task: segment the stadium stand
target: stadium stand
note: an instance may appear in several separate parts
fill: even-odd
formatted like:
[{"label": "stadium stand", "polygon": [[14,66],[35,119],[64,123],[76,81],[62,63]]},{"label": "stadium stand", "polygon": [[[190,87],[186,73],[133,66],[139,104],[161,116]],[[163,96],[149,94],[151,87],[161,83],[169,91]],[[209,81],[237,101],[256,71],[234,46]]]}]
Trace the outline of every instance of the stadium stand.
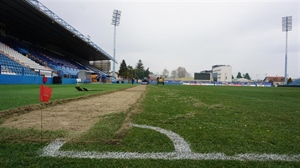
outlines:
[{"label": "stadium stand", "polygon": [[36,72],[41,74],[39,75],[47,76],[51,77],[51,69],[47,69],[46,67],[42,66],[39,64],[33,61],[27,57],[23,55],[6,45],[2,43],[0,43],[0,50],[3,51],[4,54],[6,54],[11,57],[15,60],[21,64],[25,67],[27,67],[34,70]]},{"label": "stadium stand", "polygon": [[38,76],[38,74],[30,69],[30,68],[25,67],[19,63],[15,61],[7,56],[0,52],[0,58],[1,74],[14,75],[23,75],[34,76]]},{"label": "stadium stand", "polygon": [[296,86],[300,86],[300,78],[295,80],[289,84],[287,85]]},{"label": "stadium stand", "polygon": [[[1,37],[0,40],[0,51],[9,57],[11,57],[19,63],[19,65],[15,65],[15,67],[19,67],[19,69],[23,67],[27,67],[31,69],[43,76],[52,77],[51,71],[55,71],[54,76],[55,75],[71,78],[76,78],[79,71],[84,70],[91,71],[95,73],[106,74],[95,67],[88,65],[72,60],[67,60],[60,54],[52,52],[46,49],[39,48],[18,41],[13,38]],[[23,74],[16,69],[17,73],[10,73],[5,69],[3,69],[4,74],[11,74],[19,75]],[[5,62],[1,62],[1,64],[5,65]],[[26,73],[22,75],[28,74],[26,69]]]},{"label": "stadium stand", "polygon": [[[41,77],[53,78],[57,76],[68,81],[61,83],[78,82],[78,75],[80,71],[87,71],[93,74],[108,74],[101,71],[96,67],[89,64],[90,61],[105,60],[111,60],[115,61],[111,56],[74,28],[56,15],[49,9],[37,0],[25,0],[23,1],[11,0],[9,1],[0,1],[0,83],[9,84],[3,80],[10,81],[9,76],[15,76],[12,83],[18,83],[18,81],[26,83],[30,83],[30,81],[37,83],[41,82]],[[84,82],[90,82],[88,78],[81,81]],[[30,78],[37,75],[40,78]],[[26,79],[20,76],[29,76]]]}]

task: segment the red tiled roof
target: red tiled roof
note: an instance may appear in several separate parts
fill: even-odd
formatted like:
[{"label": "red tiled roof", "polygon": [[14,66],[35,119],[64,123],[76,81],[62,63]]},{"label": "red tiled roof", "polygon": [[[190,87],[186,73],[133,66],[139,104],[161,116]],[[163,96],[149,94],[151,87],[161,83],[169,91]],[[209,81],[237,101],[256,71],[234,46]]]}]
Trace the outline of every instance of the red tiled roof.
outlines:
[{"label": "red tiled roof", "polygon": [[277,82],[284,82],[284,77],[279,76],[273,77],[267,76],[269,77],[265,77],[270,81]]}]

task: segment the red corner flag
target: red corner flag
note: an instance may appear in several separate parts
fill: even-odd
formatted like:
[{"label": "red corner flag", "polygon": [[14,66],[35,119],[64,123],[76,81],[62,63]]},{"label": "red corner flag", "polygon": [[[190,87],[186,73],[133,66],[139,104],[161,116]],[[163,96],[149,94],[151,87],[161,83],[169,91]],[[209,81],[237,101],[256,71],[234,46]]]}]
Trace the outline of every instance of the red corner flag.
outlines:
[{"label": "red corner flag", "polygon": [[40,101],[43,102],[48,102],[50,100],[52,91],[52,88],[41,85],[40,86]]}]

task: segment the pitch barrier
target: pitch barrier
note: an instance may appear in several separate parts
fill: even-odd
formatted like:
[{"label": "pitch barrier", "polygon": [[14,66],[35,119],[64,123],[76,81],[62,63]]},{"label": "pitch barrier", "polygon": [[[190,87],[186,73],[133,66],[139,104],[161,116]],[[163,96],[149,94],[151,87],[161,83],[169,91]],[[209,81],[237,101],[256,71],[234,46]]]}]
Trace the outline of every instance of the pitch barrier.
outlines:
[{"label": "pitch barrier", "polygon": [[228,156],[223,153],[196,153],[192,152],[189,145],[182,137],[175,133],[158,127],[143,125],[133,124],[134,127],[136,127],[154,130],[166,135],[174,144],[175,152],[144,153],[132,152],[108,152],[86,151],[81,152],[79,151],[62,151],[58,150],[66,143],[63,139],[57,139],[45,147],[43,149],[41,156],[44,157],[56,157],[79,158],[84,158],[107,159],[153,159],[176,160],[186,159],[195,160],[233,160],[246,161],[244,160],[253,161],[300,161],[300,154],[296,155],[276,154],[263,154],[249,153],[239,154],[232,156]]}]

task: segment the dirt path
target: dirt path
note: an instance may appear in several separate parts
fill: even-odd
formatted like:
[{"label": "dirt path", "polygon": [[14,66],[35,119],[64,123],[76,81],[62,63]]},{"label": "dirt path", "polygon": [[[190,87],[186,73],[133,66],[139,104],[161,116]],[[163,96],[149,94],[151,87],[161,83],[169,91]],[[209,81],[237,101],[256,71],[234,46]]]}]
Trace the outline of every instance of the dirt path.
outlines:
[{"label": "dirt path", "polygon": [[17,128],[21,129],[28,128],[41,129],[41,110],[42,112],[42,126],[43,130],[63,130],[80,133],[86,131],[99,120],[99,116],[106,115],[104,114],[123,112],[129,109],[141,96],[146,90],[146,85],[139,85],[139,86],[116,92],[82,100],[78,100],[69,102],[65,104],[58,105],[39,110],[32,111],[28,113],[17,116],[12,117],[7,120],[0,126]]}]

